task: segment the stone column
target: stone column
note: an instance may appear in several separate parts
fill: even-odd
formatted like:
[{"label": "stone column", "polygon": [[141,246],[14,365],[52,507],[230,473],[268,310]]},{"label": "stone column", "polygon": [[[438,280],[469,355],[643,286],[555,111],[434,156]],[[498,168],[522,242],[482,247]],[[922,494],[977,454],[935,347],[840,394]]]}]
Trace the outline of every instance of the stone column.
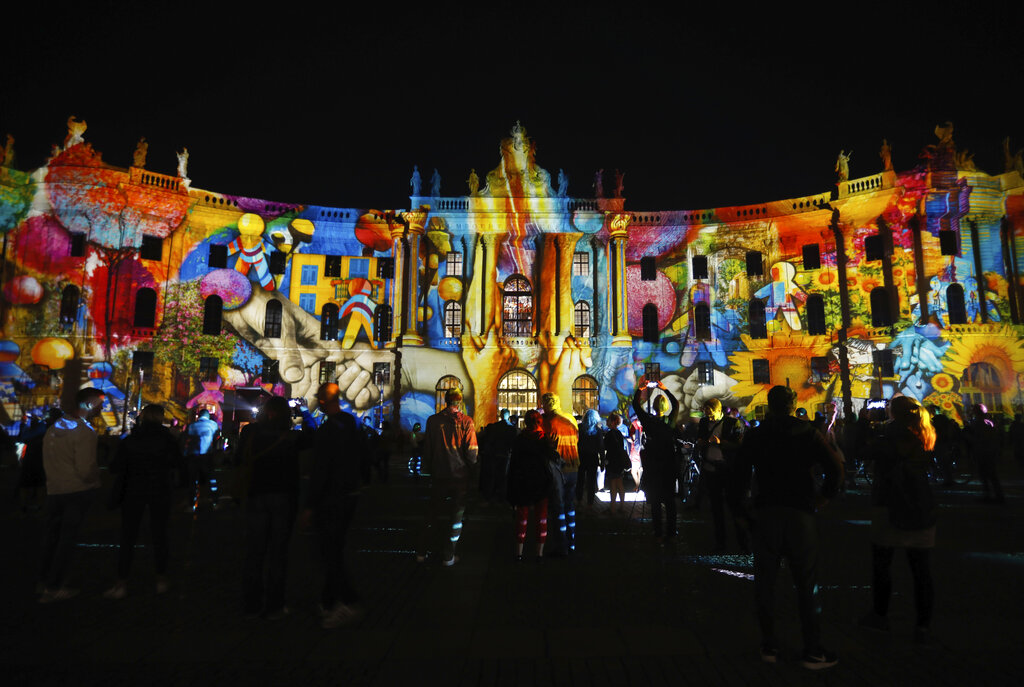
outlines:
[{"label": "stone column", "polygon": [[633,342],[628,329],[628,310],[627,303],[625,247],[628,236],[628,227],[632,216],[626,212],[608,215],[609,225],[608,278],[611,310],[608,320],[611,324],[612,346],[631,347]]},{"label": "stone column", "polygon": [[398,340],[403,330],[403,305],[405,266],[407,262],[404,249],[403,239],[405,232],[405,225],[394,213],[389,211],[386,216],[392,240],[392,256],[394,261],[393,286],[389,305],[392,309],[392,338],[384,345],[388,348],[397,348]]},{"label": "stone column", "polygon": [[419,253],[420,241],[425,232],[425,225],[430,206],[422,205],[418,210],[405,212],[401,214],[407,225],[406,234],[408,245],[408,258],[406,266],[407,286],[403,300],[403,308],[405,312],[405,327],[401,337],[403,346],[422,346],[424,342],[422,337],[419,333]]},{"label": "stone column", "polygon": [[577,243],[584,234],[575,232],[555,234],[558,249],[556,278],[557,290],[557,324],[556,334],[573,334],[573,326],[574,304],[571,287],[573,258]]}]

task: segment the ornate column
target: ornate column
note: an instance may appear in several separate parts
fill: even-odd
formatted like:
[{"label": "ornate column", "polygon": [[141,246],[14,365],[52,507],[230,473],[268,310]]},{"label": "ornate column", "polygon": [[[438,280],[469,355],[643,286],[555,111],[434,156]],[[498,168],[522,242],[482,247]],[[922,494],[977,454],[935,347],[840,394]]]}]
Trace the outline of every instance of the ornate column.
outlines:
[{"label": "ornate column", "polygon": [[571,285],[573,260],[576,244],[584,234],[577,232],[555,234],[557,245],[557,262],[556,283],[557,287],[556,334],[573,334],[573,318],[575,305],[572,296],[572,289]]},{"label": "ornate column", "polygon": [[[392,309],[392,332],[400,335],[403,330],[402,324],[403,318],[403,301],[405,278],[404,280],[406,260],[403,242],[405,231],[405,225],[393,212],[387,211],[386,217],[392,240],[392,255],[394,262],[394,271],[393,286],[389,304]],[[392,336],[391,340],[386,343],[386,348],[396,348],[398,344],[398,336]]]},{"label": "ornate column", "polygon": [[429,205],[421,205],[419,209],[402,213],[402,217],[406,224],[406,236],[408,243],[408,256],[405,274],[407,279],[405,292],[402,300],[405,313],[405,326],[401,338],[403,346],[422,346],[424,342],[418,331],[419,327],[418,323],[419,301],[418,295],[419,287],[419,253],[420,239],[424,235],[426,219],[430,209]]},{"label": "ornate column", "polygon": [[626,287],[626,270],[625,249],[631,217],[630,213],[617,213],[608,215],[609,225],[608,280],[611,310],[609,319],[612,338],[611,345],[617,347],[632,347],[632,341],[628,328],[628,315]]}]

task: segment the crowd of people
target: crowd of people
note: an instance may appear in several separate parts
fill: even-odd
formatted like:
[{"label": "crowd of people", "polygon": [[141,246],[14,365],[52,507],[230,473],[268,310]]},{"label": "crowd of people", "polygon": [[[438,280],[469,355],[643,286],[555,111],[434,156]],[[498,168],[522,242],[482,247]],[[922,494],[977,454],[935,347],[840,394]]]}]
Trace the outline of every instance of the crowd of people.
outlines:
[{"label": "crowd of people", "polygon": [[[613,411],[604,423],[596,409],[577,417],[563,409],[557,394],[543,394],[540,410],[528,410],[520,420],[506,409],[478,434],[456,388],[446,392],[445,407],[412,432],[409,471],[431,485],[417,539],[416,562],[457,565],[469,493],[478,488],[482,505],[507,504],[513,523],[512,557],[524,561],[532,513],[534,559],[571,556],[577,551],[577,506],[593,508],[601,474],[613,517],[624,511],[627,474],[649,507],[654,541],[668,547],[677,535],[677,508],[684,494],[682,466],[689,460],[699,466],[700,483],[685,507],[698,508],[704,496],[710,503],[714,549],[725,552],[730,519],[738,551],[753,554],[755,613],[762,633],[761,659],[777,662],[780,648],[774,631],[776,577],[784,559],[792,574],[803,634],[803,665],[810,669],[830,668],[838,659],[820,644],[817,574],[819,551],[815,515],[842,490],[855,463],[868,460],[873,467],[871,549],[873,604],[860,623],[869,630],[889,631],[887,615],[892,588],[890,570],[896,549],[904,548],[913,574],[917,640],[928,644],[934,597],[928,558],[935,544],[936,498],[929,476],[965,446],[973,457],[987,503],[1005,499],[996,469],[1002,436],[982,405],[964,429],[906,396],[893,398],[884,420],[867,412],[844,423],[833,411],[808,420],[797,409],[795,392],[781,385],[769,390],[767,416],[751,424],[713,398],[704,403],[700,420],[679,413],[679,402],[662,382],[641,378],[631,402],[633,419]],[[278,396],[268,399],[256,420],[243,428],[234,447],[238,484],[235,495],[244,512],[245,555],[240,597],[244,617],[274,619],[287,615],[286,588],[289,544],[296,522],[317,532],[323,579],[320,608],[322,626],[330,630],[359,616],[359,596],[345,561],[346,540],[364,486],[374,477],[386,484],[390,459],[407,441],[385,422],[377,432],[342,410],[339,386],[328,382],[317,391],[318,417]],[[181,433],[166,427],[163,407],[151,404],[140,411],[134,430],[117,443],[109,468],[115,478],[105,505],[120,510],[121,528],[115,582],[103,595],[111,599],[127,598],[133,555],[143,518],[148,511],[158,595],[168,591],[168,533],[174,484],[188,486],[192,511],[199,507],[202,485],[212,482],[213,456],[220,441],[218,424],[203,409]],[[45,528],[37,592],[41,603],[61,602],[78,594],[67,582],[79,530],[101,487],[96,433],[90,423],[102,407],[103,393],[87,387],[78,393],[75,407],[27,433],[20,489],[46,487]],[[1008,434],[1013,442],[1024,440],[1024,424],[1019,417]],[[298,456],[312,454],[305,489]],[[217,488],[209,486],[211,506],[217,506]]]}]

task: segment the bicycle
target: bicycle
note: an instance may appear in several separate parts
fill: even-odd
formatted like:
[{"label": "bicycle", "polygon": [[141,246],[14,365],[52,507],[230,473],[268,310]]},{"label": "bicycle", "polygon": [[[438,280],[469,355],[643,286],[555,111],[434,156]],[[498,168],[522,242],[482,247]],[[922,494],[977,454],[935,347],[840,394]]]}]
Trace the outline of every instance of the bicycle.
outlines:
[{"label": "bicycle", "polygon": [[677,446],[684,462],[680,475],[680,499],[683,504],[689,506],[694,504],[698,493],[700,476],[700,467],[696,459],[696,453],[693,442],[677,440]]}]

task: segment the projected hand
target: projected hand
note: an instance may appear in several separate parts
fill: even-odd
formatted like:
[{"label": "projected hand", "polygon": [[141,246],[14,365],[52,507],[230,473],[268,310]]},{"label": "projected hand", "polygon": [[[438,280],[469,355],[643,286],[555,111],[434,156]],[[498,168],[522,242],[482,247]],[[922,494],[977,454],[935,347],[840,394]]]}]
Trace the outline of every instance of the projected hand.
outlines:
[{"label": "projected hand", "polygon": [[497,333],[497,328],[492,324],[487,329],[484,335],[478,336],[472,333],[471,326],[467,321],[462,337],[462,353],[465,366],[474,388],[474,421],[479,427],[495,419],[492,401],[501,377],[516,365],[518,356]]},{"label": "projected hand", "polygon": [[575,379],[584,374],[592,364],[591,349],[585,339],[579,339],[567,334],[560,335],[542,331],[538,337],[538,342],[543,350],[547,351],[546,357],[541,360],[538,366],[538,382],[540,394],[553,393],[562,398],[571,398],[572,385]]},{"label": "projected hand", "polygon": [[905,330],[898,335],[892,344],[893,348],[900,346],[901,352],[895,363],[895,371],[900,377],[899,387],[915,390],[923,386],[922,378],[941,372],[943,368],[940,359],[951,344],[947,342],[940,346],[923,336],[911,330]]}]

